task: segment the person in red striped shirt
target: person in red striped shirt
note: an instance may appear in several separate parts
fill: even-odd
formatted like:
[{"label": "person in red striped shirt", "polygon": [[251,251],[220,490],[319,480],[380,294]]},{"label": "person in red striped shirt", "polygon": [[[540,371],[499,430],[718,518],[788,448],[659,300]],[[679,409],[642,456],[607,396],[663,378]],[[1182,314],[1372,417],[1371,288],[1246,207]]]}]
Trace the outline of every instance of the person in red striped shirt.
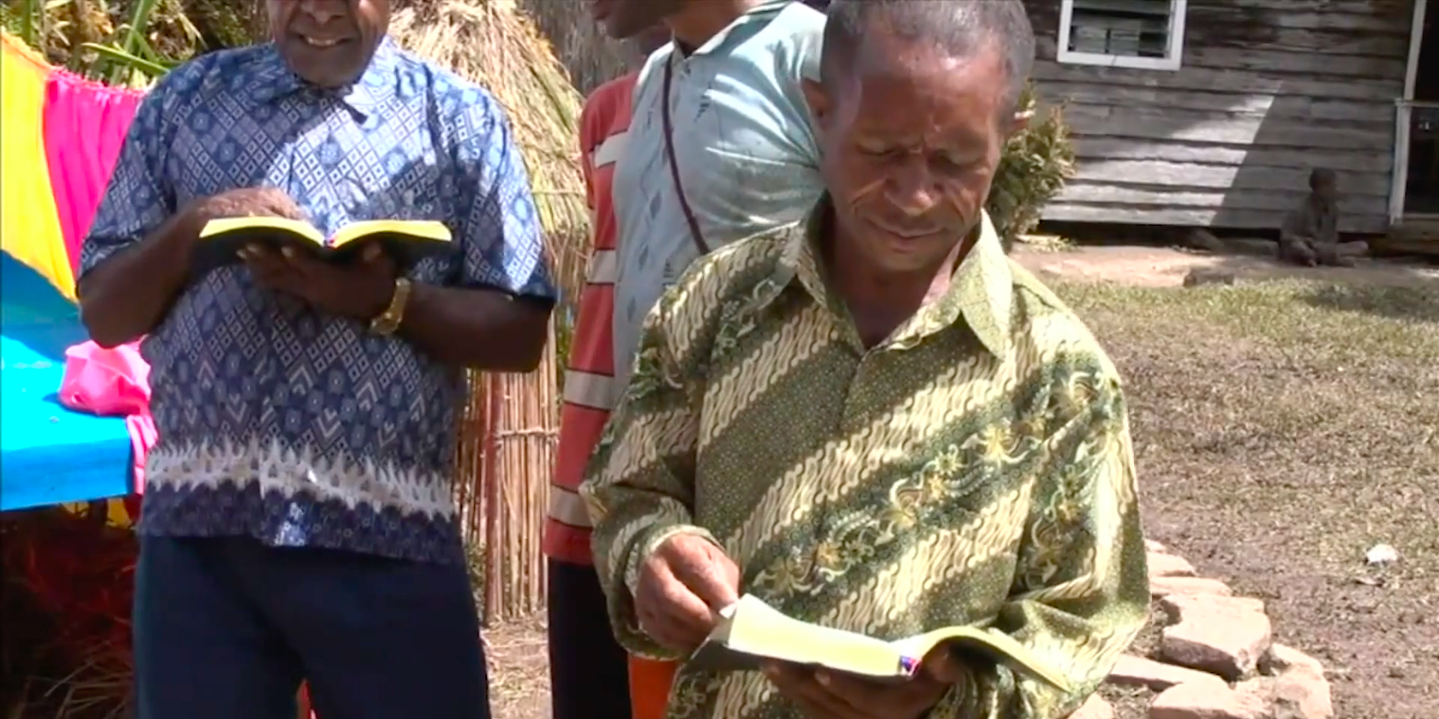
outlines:
[{"label": "person in red striped shirt", "polygon": [[[587,99],[579,121],[582,163],[592,224],[593,251],[572,339],[564,385],[560,433],[544,547],[548,562],[548,607],[552,709],[553,719],[631,719],[627,656],[611,633],[605,599],[592,563],[589,517],[576,492],[588,458],[622,389],[614,385],[612,322],[617,227],[611,194],[614,165],[622,150],[631,118],[632,93],[638,76],[637,70],[598,87]],[[668,30],[659,24],[629,41],[642,60],[669,40]],[[597,15],[603,3],[593,4]]]}]

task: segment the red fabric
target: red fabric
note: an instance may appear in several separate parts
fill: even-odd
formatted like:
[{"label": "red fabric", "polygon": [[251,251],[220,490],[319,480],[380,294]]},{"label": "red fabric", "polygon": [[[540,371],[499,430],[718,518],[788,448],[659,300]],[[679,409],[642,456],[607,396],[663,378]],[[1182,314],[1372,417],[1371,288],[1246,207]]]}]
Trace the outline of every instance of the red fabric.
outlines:
[{"label": "red fabric", "polygon": [[667,708],[669,693],[679,666],[677,662],[660,662],[641,658],[631,655],[629,659],[629,679],[632,707],[632,719],[664,719]]},{"label": "red fabric", "polygon": [[75,276],[79,275],[80,246],[97,210],[134,115],[144,95],[139,91],[126,88],[114,88],[56,69],[48,77],[43,115],[44,145],[51,186],[66,248]]},{"label": "red fabric", "polygon": [[66,363],[59,393],[60,403],[70,409],[105,416],[124,416],[131,437],[135,494],[143,493],[145,458],[158,437],[149,409],[150,387],[148,382],[149,366],[140,355],[137,342],[109,349],[102,348],[90,340],[66,349]]},{"label": "red fabric", "polygon": [[[609,156],[596,158],[606,142],[626,132],[631,120],[632,93],[637,79],[637,72],[602,85],[588,98],[581,114],[580,141],[588,200],[592,211],[593,247],[594,253],[613,253],[617,245],[617,226],[611,195],[614,164]],[[612,407],[589,406],[571,401],[577,390],[573,373],[567,377],[552,492],[572,499],[582,480],[585,464],[597,443]],[[567,368],[603,378],[614,376],[612,335],[613,285],[608,281],[595,282],[593,275],[583,291]],[[553,511],[556,505],[552,502],[543,545],[546,556],[569,563],[591,565],[590,527],[566,522]]]}]

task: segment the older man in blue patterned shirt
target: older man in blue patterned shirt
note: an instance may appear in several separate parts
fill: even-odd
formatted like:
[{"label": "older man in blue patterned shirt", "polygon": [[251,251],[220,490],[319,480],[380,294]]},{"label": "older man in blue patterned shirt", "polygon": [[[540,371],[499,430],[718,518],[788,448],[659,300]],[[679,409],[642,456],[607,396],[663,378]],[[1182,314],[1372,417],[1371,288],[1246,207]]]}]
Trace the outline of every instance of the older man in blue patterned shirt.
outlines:
[{"label": "older man in blue patterned shirt", "polygon": [[[83,317],[97,343],[110,346],[144,336],[160,440],[149,456],[134,617],[139,719],[289,719],[301,679],[308,681],[317,711],[327,719],[472,719],[489,716],[484,661],[449,488],[464,367],[523,372],[536,367],[553,298],[528,179],[504,113],[488,92],[404,52],[387,39],[388,0],[268,0],[273,44],[210,54],[178,68],[160,82],[139,110],[84,249],[79,287]],[[189,270],[199,231],[210,218],[273,214],[306,219],[327,234],[361,219],[442,220],[456,236],[454,253],[399,270],[381,251],[342,267],[254,246],[242,251],[244,262],[195,277]]]}]

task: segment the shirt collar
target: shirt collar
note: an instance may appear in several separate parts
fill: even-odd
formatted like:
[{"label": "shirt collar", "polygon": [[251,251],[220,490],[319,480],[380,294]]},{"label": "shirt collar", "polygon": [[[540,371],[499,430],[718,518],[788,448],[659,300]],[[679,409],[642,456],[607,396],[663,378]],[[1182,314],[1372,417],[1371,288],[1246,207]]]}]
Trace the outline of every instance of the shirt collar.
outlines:
[{"label": "shirt collar", "polygon": [[[907,349],[962,319],[985,348],[996,357],[1004,357],[1010,349],[1014,278],[997,232],[988,214],[983,212],[976,241],[952,275],[950,286],[940,298],[926,304],[908,321],[897,330],[887,344],[895,349]],[[773,283],[777,290],[796,282],[816,301],[828,307],[839,316],[848,318],[848,309],[830,292],[819,257],[819,247],[833,211],[832,200],[825,194],[804,223],[796,225],[786,239]],[[780,293],[774,290],[764,301],[771,300]]]},{"label": "shirt collar", "polygon": [[[346,87],[335,91],[335,96],[364,118],[370,117],[395,95],[395,71],[400,51],[391,38],[386,36],[379,44],[368,66],[357,81]],[[311,87],[290,69],[272,42],[267,47],[265,62],[253,79],[256,87],[255,99],[263,103],[271,103]]]}]

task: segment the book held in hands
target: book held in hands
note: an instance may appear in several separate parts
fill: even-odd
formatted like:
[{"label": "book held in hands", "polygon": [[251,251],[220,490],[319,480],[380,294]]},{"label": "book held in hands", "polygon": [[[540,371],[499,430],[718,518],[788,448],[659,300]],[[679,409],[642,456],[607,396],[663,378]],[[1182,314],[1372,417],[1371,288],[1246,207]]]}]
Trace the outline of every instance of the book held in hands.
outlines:
[{"label": "book held in hands", "polygon": [[829,669],[885,682],[902,682],[913,678],[921,670],[924,658],[943,643],[962,656],[975,656],[1006,665],[1015,672],[1067,690],[1068,680],[1007,634],[976,626],[951,627],[892,641],[808,623],[785,615],[752,595],[747,595],[720,613],[720,623],[690,658],[691,667],[712,671],[759,670],[765,661],[777,661]]},{"label": "book held in hands", "polygon": [[191,270],[197,277],[221,266],[241,262],[238,251],[250,245],[259,245],[278,251],[289,246],[329,262],[344,263],[356,260],[363,248],[377,242],[402,269],[407,269],[426,257],[455,251],[450,230],[441,221],[377,220],[349,223],[327,240],[319,230],[306,221],[269,216],[213,219],[201,231]]}]

